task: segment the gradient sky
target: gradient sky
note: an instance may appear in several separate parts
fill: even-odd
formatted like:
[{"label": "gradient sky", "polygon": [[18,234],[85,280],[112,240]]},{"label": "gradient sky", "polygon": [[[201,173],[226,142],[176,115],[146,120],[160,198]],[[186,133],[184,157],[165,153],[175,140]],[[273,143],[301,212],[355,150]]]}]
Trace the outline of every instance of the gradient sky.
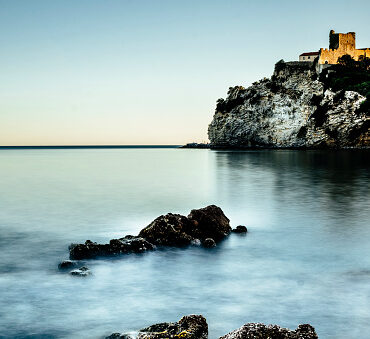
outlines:
[{"label": "gradient sky", "polygon": [[187,142],[207,140],[207,127],[211,120],[217,99],[226,96],[228,87],[238,85],[249,86],[252,82],[272,74],[275,62],[281,59],[295,61],[300,53],[327,47],[329,30],[333,29],[338,32],[357,31],[357,47],[370,47],[370,1],[240,1],[112,0],[65,0],[61,1],[39,0],[0,0],[0,145],[138,144],[182,144]]}]

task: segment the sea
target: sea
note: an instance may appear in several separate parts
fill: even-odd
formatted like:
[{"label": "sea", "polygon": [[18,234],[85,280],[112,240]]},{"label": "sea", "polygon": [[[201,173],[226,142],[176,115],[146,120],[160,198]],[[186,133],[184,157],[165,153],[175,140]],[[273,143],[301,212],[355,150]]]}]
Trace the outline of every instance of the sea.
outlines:
[{"label": "sea", "polygon": [[[176,147],[124,147],[120,148],[56,148],[0,149],[0,338],[102,338],[114,332],[131,332],[155,323],[175,321],[188,314],[202,314],[207,318],[210,339],[216,338],[249,322],[261,322],[295,329],[299,324],[308,323],[314,326],[320,338],[366,338],[370,332],[370,154],[365,151],[230,150],[184,149]],[[244,224],[249,229],[246,235],[232,234],[212,250],[199,247],[159,249],[153,252],[84,261],[93,274],[87,277],[77,277],[58,270],[58,263],[69,258],[68,245],[88,240],[101,243],[130,234],[135,235],[159,215],[171,212],[187,215],[191,209],[204,207],[211,204],[221,207],[233,227]]]}]

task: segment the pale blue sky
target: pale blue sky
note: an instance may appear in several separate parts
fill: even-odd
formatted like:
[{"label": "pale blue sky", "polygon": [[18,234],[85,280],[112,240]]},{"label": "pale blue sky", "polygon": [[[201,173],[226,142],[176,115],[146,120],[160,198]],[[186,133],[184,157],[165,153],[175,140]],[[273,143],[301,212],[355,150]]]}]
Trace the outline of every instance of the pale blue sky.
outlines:
[{"label": "pale blue sky", "polygon": [[123,144],[177,144],[207,140],[207,127],[211,120],[217,99],[226,95],[228,87],[236,85],[246,86],[263,77],[271,75],[275,62],[280,59],[295,60],[300,53],[327,47],[329,30],[333,29],[339,32],[357,31],[357,47],[370,47],[370,1],[260,1],[211,1],[69,0],[57,1],[43,0],[0,0],[0,145]]}]

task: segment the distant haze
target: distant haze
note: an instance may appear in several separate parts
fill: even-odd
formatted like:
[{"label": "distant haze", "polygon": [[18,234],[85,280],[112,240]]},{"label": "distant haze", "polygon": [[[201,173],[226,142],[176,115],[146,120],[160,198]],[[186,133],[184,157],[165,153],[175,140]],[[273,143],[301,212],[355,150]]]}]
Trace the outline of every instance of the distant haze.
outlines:
[{"label": "distant haze", "polygon": [[247,86],[258,79],[271,75],[275,62],[281,59],[295,61],[300,53],[315,51],[328,45],[329,29],[339,32],[356,31],[357,48],[370,47],[369,13],[370,2],[360,0],[352,4],[348,1],[188,1],[66,0],[62,1],[34,0],[0,0],[0,145],[147,144],[182,144],[187,142],[207,140],[207,127],[211,120],[217,98],[226,96],[228,87],[238,85]]}]

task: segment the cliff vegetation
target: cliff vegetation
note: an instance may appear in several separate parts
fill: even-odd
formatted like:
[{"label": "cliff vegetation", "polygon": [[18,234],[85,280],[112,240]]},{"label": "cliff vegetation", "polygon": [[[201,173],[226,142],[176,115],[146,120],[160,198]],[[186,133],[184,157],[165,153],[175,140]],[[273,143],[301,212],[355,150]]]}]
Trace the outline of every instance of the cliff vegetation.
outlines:
[{"label": "cliff vegetation", "polygon": [[370,148],[369,124],[370,90],[369,59],[365,57],[356,62],[349,56],[344,56],[339,59],[339,64],[325,69],[318,75],[316,65],[308,62],[285,62],[281,60],[275,65],[275,69],[271,78],[265,78],[254,83],[248,89],[241,86],[230,87],[226,98],[217,100],[216,111],[208,130],[211,148]]}]

